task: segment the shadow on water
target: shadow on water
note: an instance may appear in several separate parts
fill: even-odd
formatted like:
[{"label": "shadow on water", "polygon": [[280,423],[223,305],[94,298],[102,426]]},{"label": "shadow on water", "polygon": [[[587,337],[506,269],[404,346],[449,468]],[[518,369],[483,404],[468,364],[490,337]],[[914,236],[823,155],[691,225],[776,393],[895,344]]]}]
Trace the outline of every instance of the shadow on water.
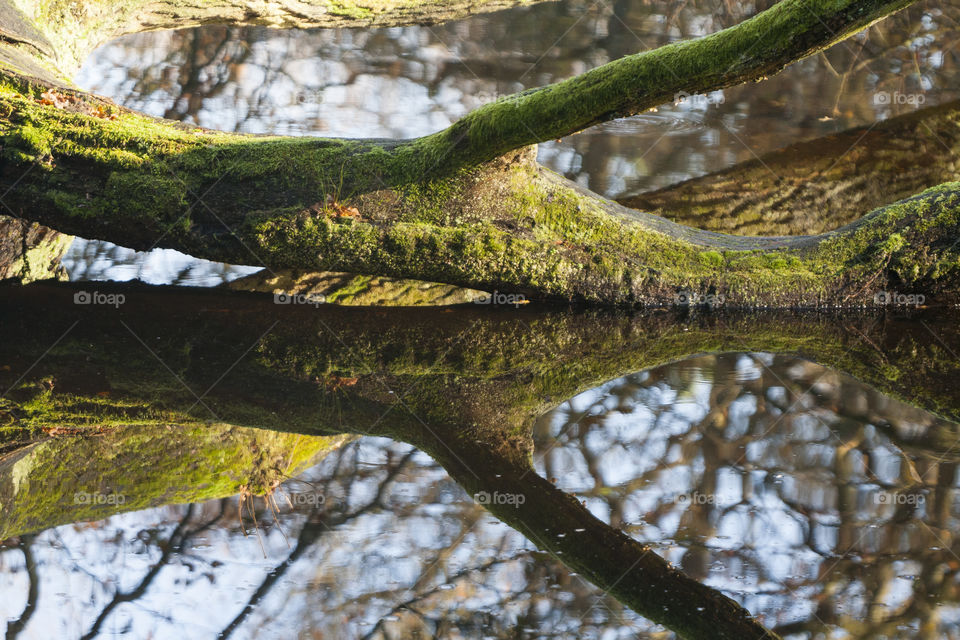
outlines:
[{"label": "shadow on water", "polygon": [[[955,385],[960,333],[951,315],[929,311],[879,315],[607,313],[471,305],[428,309],[354,309],[320,305],[278,305],[263,295],[139,286],[37,284],[3,289],[0,385],[3,389],[0,472],[0,537],[24,546],[43,529],[142,509],[239,495],[240,526],[256,517],[252,496],[267,495],[268,513],[280,505],[271,497],[279,485],[325,457],[336,458],[356,436],[384,437],[422,450],[487,511],[528,539],[548,562],[560,562],[639,615],[689,638],[775,637],[733,600],[711,586],[710,562],[720,548],[754,569],[782,575],[783,551],[751,557],[762,545],[739,532],[740,548],[721,542],[730,537],[729,515],[756,520],[802,516],[810,522],[787,529],[854,575],[891,554],[904,554],[903,539],[924,546],[914,550],[927,581],[927,624],[936,624],[929,599],[956,602],[951,527],[960,394]],[[874,610],[862,621],[818,603],[825,593],[809,594],[814,611],[781,624],[762,596],[772,577],[756,578],[757,591],[745,601],[782,635],[847,625],[855,634],[890,617]],[[327,528],[383,505],[376,490],[353,511],[323,507],[308,515],[291,554],[303,554]],[[708,410],[694,416],[681,398],[656,398],[671,391],[703,392],[702,371],[710,371]],[[678,554],[659,548],[702,583],[675,568],[654,551],[666,540],[694,542]],[[198,523],[175,527],[163,548],[183,549]],[[615,414],[639,401],[650,415],[615,425]],[[684,381],[684,364],[707,358],[696,379]],[[579,439],[577,464],[555,458]],[[239,626],[258,600],[256,591],[231,628]],[[387,615],[369,632],[386,636]],[[717,585],[736,594],[744,579]],[[812,586],[783,578],[790,592]],[[889,400],[864,402],[864,393],[880,394]],[[269,574],[279,581],[289,561]],[[809,492],[836,492],[830,500]]]}]

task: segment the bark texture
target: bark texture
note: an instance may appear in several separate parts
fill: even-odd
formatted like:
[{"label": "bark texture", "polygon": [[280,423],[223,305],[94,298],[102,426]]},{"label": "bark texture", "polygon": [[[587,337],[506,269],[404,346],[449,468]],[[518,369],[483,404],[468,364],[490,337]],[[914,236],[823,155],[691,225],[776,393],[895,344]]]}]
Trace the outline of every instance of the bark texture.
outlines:
[{"label": "bark texture", "polygon": [[917,111],[867,126],[858,127],[813,140],[797,143],[736,166],[654,191],[617,200],[625,206],[651,212],[692,227],[740,235],[798,235],[823,233],[851,223],[872,210],[956,178],[960,174],[957,159],[960,148],[960,102],[954,102]]},{"label": "bark texture", "polygon": [[0,215],[0,280],[16,279],[23,283],[46,279],[65,279],[67,275],[60,261],[72,239],[46,227],[18,218]]}]

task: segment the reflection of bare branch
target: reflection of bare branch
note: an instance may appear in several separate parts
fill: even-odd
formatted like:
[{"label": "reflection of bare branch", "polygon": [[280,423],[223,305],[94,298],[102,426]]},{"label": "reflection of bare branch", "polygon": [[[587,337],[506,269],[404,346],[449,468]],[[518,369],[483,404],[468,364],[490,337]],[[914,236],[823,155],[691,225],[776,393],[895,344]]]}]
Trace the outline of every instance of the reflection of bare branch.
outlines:
[{"label": "reflection of bare branch", "polygon": [[[766,595],[781,603],[803,599],[817,606],[810,618],[774,627],[782,635],[842,628],[855,637],[900,637],[897,630],[920,624],[922,637],[943,637],[938,608],[956,608],[958,593],[953,581],[960,567],[960,546],[949,529],[956,526],[956,461],[895,445],[882,434],[899,435],[899,443],[917,439],[940,421],[879,396],[877,392],[802,360],[777,356],[770,362],[757,355],[748,356],[759,375],[743,381],[736,366],[743,354],[702,357],[671,369],[670,387],[681,395],[700,378],[710,381],[709,400],[702,404],[702,419],[682,419],[684,427],[677,432],[676,402],[670,402],[656,421],[645,416],[643,434],[636,443],[615,438],[616,431],[606,424],[614,412],[581,423],[575,437],[539,443],[554,454],[578,461],[566,464],[588,488],[580,493],[602,498],[614,514],[652,490],[659,506],[644,513],[643,522],[629,529],[641,539],[651,526],[657,527],[654,540],[666,539],[686,550],[681,564],[688,573],[720,580],[736,571],[725,583],[747,596]],[[787,522],[795,522],[798,539],[779,552],[804,558],[802,574],[785,580],[770,561],[778,546],[751,532],[764,531],[776,538]],[[605,457],[613,449],[666,452],[637,461],[630,479],[613,487],[597,478],[612,467]],[[663,382],[655,370],[644,383],[626,379],[607,388],[605,397],[622,399],[625,388],[634,400],[653,412],[657,407],[648,394]],[[736,544],[732,549],[717,548],[713,539],[723,523],[731,524]],[[720,491],[721,476],[744,478],[741,496],[727,497]],[[734,429],[734,403],[754,404],[746,423]],[[778,480],[760,485],[745,481],[758,471]],[[861,606],[853,605],[862,589],[873,596]],[[680,370],[699,369],[700,376],[681,377]],[[674,427],[665,433],[653,425],[662,420]],[[743,574],[752,575],[756,587],[743,586]],[[912,582],[902,583],[907,572],[917,573]],[[555,461],[545,460],[544,468],[558,468]],[[916,563],[917,571],[902,568]],[[887,506],[877,495],[887,496]],[[688,498],[679,505],[678,495]]]},{"label": "reflection of bare branch", "polygon": [[480,565],[463,569],[447,577],[446,581],[420,593],[396,605],[385,615],[376,624],[368,633],[363,636],[363,640],[372,640],[378,633],[382,633],[385,620],[405,610],[410,611],[425,621],[427,617],[421,612],[414,608],[414,606],[441,592],[442,588],[450,585],[474,573],[482,573],[498,566],[510,563],[530,555],[528,551],[503,558],[494,558]]},{"label": "reflection of bare branch", "polygon": [[31,548],[35,536],[27,535],[20,538],[18,547],[23,554],[29,583],[26,604],[18,619],[9,622],[7,626],[6,639],[11,640],[19,636],[35,612],[37,607],[39,595],[39,577],[36,565],[36,561]]},{"label": "reflection of bare branch", "polygon": [[[386,476],[378,485],[374,496],[362,506],[349,512],[343,512],[328,516],[323,504],[316,506],[309,515],[306,523],[301,530],[296,544],[293,550],[282,563],[273,568],[251,596],[247,603],[237,615],[217,636],[222,639],[229,638],[290,568],[321,538],[322,534],[357,518],[375,509],[383,507],[383,499],[387,489],[406,466],[417,450],[410,450],[394,465],[388,468]],[[342,453],[338,465],[342,459]]]},{"label": "reflection of bare branch", "polygon": [[193,529],[187,529],[188,524],[193,515],[195,505],[190,505],[162,548],[161,556],[141,580],[136,587],[126,592],[117,591],[113,598],[102,610],[87,633],[82,636],[83,640],[87,640],[98,635],[103,624],[113,611],[122,604],[136,601],[145,594],[154,580],[173,557],[183,549],[191,538],[211,527],[223,517],[225,511],[223,502],[221,502],[220,512],[211,520]]}]

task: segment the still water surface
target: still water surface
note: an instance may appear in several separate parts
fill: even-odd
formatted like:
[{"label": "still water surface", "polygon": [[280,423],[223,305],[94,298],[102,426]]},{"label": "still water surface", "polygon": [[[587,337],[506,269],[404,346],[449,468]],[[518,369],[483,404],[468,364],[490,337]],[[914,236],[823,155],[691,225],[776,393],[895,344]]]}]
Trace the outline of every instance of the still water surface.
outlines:
[{"label": "still water surface", "polygon": [[[888,398],[846,376],[798,358],[756,353],[732,353],[699,357],[619,378],[565,401],[537,421],[535,470],[584,502],[597,517],[643,541],[697,579],[728,594],[788,637],[958,637],[957,543],[958,501],[955,455],[905,448],[900,438],[942,426],[932,415]],[[275,495],[278,514],[261,497],[253,499],[259,530],[242,499],[230,498],[123,513],[100,521],[65,525],[9,541],[0,558],[5,598],[0,607],[6,620],[18,619],[31,593],[36,606],[21,638],[79,637],[92,631],[104,637],[214,637],[228,628],[236,638],[515,638],[621,638],[670,636],[580,578],[517,532],[485,512],[426,455],[386,438],[362,438],[340,448],[301,475],[286,480]],[[57,485],[30,489],[57,493]],[[24,551],[34,566],[27,572]]]}]

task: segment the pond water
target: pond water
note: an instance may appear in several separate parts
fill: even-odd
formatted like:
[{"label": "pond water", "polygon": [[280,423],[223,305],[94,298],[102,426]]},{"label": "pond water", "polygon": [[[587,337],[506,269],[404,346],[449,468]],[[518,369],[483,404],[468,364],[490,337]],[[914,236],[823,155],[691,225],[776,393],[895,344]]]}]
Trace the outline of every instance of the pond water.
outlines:
[{"label": "pond water", "polygon": [[[601,519],[648,543],[692,576],[733,596],[771,626],[784,625],[804,637],[846,626],[855,637],[915,637],[928,626],[941,637],[956,637],[959,612],[956,589],[957,463],[904,452],[887,433],[935,428],[937,421],[921,411],[888,399],[845,376],[800,359],[762,354],[727,354],[701,357],[617,379],[571,399],[543,417],[536,432],[536,470],[579,498]],[[633,638],[662,636],[648,622],[567,569],[515,531],[485,512],[429,457],[388,439],[363,437],[281,486],[276,517],[261,498],[254,501],[260,530],[234,497],[125,513],[96,522],[65,525],[20,538],[1,555],[5,599],[0,608],[5,620],[17,620],[31,592],[37,607],[21,637],[134,637],[213,637],[234,625],[236,638],[346,638],[511,637],[522,626],[521,637]],[[923,464],[924,489],[912,494],[908,466]],[[382,506],[367,508],[376,492],[382,492]],[[235,621],[252,599],[255,604],[240,623]],[[24,550],[36,566],[26,572]]]},{"label": "pond water", "polygon": [[[143,253],[78,238],[64,261],[73,283],[3,291],[0,389],[34,412],[27,416],[0,404],[0,426],[32,425],[69,443],[61,449],[39,436],[0,445],[0,611],[9,637],[258,638],[673,638],[673,634],[615,596],[570,567],[591,557],[559,553],[524,511],[520,526],[483,508],[474,489],[472,465],[470,443],[430,450],[433,435],[511,426],[531,436],[533,470],[520,478],[521,511],[540,505],[534,475],[575,497],[602,527],[625,532],[704,584],[732,598],[787,638],[960,638],[958,443],[960,329],[950,313],[863,316],[607,315],[557,310],[482,309],[361,311],[279,307],[250,294],[102,284],[102,291],[126,297],[116,308],[78,308],[70,299],[93,281],[138,279],[151,284],[212,287],[258,271],[258,266],[217,265],[164,249]],[[412,137],[440,129],[479,104],[518,90],[559,80],[630,52],[714,31],[769,3],[616,1],[551,3],[437,26],[358,31],[287,32],[217,27],[130,36],[100,49],[80,71],[77,84],[149,113],[223,129],[298,135]],[[926,106],[960,98],[956,4],[923,2],[820,56],[807,59],[770,80],[592,129],[539,149],[543,164],[611,198],[638,193],[731,166],[780,147],[907,112],[918,105],[877,100],[877,94],[922,96]],[[559,516],[550,535],[573,537],[584,530]],[[95,437],[76,437],[70,429],[105,424]]]},{"label": "pond water", "polygon": [[[7,439],[0,460],[0,579],[8,596],[0,605],[14,637],[169,637],[572,638],[663,637],[671,634],[622,602],[577,574],[608,553],[620,573],[616,548],[555,545],[577,535],[623,531],[705,584],[736,600],[785,637],[956,637],[959,632],[957,433],[957,420],[960,331],[951,313],[918,312],[912,316],[589,314],[561,310],[457,308],[364,310],[341,307],[286,307],[254,294],[99,284],[101,295],[125,295],[120,306],[72,304],[83,285],[44,285],[4,290],[0,383],[16,406],[0,406],[6,432],[26,423],[56,438]],[[511,432],[529,439],[534,467],[517,473],[506,452],[485,459]],[[541,512],[553,493],[572,495],[580,514]],[[492,496],[518,503],[486,512]],[[514,473],[511,494],[498,483]]]}]

